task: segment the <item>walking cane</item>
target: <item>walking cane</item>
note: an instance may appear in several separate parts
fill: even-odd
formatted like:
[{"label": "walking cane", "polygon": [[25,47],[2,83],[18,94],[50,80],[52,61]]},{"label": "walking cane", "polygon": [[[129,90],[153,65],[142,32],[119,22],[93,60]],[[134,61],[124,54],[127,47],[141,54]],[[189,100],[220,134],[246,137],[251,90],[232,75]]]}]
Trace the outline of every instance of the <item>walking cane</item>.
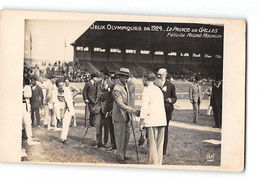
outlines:
[{"label": "walking cane", "polygon": [[83,142],[86,135],[90,126],[90,124],[89,124],[86,129],[84,134],[81,140],[81,143],[79,144],[79,148]]},{"label": "walking cane", "polygon": [[139,161],[138,153],[136,140],[135,135],[134,128],[132,120],[132,117],[130,121],[133,132],[134,139],[136,151],[137,157],[138,163]]}]

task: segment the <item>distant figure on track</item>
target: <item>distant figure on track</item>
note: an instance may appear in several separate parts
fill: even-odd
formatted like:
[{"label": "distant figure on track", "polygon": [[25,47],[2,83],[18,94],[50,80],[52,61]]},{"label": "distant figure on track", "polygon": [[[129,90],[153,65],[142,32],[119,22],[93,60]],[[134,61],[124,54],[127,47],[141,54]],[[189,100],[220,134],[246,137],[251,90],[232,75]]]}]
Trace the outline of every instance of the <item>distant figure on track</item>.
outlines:
[{"label": "distant figure on track", "polygon": [[196,123],[197,123],[199,119],[198,119],[200,107],[200,103],[201,103],[203,98],[202,93],[202,89],[200,85],[198,84],[199,78],[200,77],[196,76],[193,79],[193,80],[190,86],[189,87],[189,97],[191,104],[192,102],[194,115],[193,122]]}]

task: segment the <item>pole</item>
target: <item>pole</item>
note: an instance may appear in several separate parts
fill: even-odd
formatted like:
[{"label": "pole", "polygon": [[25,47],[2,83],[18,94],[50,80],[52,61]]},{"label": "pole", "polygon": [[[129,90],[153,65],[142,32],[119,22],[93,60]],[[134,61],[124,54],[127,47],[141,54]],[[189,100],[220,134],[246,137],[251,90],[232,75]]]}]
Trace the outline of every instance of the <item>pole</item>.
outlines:
[{"label": "pole", "polygon": [[81,143],[79,144],[79,148],[83,142],[86,135],[90,126],[91,125],[88,125],[84,134],[81,140]]},{"label": "pole", "polygon": [[130,121],[133,132],[134,139],[136,151],[137,157],[138,163],[139,161],[138,153],[137,146],[135,135],[134,128],[132,120],[132,116]]}]

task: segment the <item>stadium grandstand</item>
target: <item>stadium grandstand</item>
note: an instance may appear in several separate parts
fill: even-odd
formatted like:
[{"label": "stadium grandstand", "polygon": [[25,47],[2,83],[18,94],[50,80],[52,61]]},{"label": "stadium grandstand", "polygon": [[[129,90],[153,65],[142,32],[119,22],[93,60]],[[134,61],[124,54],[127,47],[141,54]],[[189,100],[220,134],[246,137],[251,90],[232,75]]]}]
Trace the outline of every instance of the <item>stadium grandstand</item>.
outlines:
[{"label": "stadium grandstand", "polygon": [[143,72],[149,70],[156,71],[161,67],[166,67],[169,73],[173,75],[199,73],[203,75],[213,77],[217,74],[222,74],[223,66],[223,43],[224,25],[217,25],[188,23],[164,23],[142,22],[101,21],[96,21],[80,36],[71,44],[74,48],[74,56],[73,63],[83,69],[91,73],[97,72],[105,66],[112,71],[116,71],[121,67],[125,67],[129,68],[134,76],[140,77]]}]

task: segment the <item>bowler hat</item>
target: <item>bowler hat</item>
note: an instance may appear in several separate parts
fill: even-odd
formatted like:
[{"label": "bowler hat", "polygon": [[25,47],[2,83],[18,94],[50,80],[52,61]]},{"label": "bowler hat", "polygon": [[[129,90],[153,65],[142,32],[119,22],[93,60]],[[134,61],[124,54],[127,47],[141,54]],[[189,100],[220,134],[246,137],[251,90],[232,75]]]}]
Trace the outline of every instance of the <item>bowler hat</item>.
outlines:
[{"label": "bowler hat", "polygon": [[127,68],[120,68],[120,71],[116,73],[118,74],[116,75],[122,75],[130,77],[131,75],[130,74],[130,70]]}]

